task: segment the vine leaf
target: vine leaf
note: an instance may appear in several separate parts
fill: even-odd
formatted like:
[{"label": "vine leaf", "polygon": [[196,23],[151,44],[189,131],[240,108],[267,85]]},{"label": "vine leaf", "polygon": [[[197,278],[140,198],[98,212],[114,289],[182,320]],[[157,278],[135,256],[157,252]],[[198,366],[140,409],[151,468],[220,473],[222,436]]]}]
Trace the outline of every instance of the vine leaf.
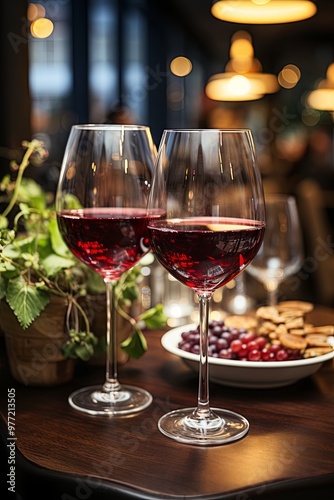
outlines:
[{"label": "vine leaf", "polygon": [[42,263],[44,267],[47,276],[49,277],[56,276],[61,270],[66,269],[73,267],[74,263],[73,259],[61,257],[57,255],[53,254],[49,255],[49,256],[42,260]]},{"label": "vine leaf", "polygon": [[50,299],[48,293],[44,291],[26,283],[24,279],[21,276],[8,282],[6,297],[9,305],[13,311],[23,329],[27,329],[31,324],[41,313],[49,302]]},{"label": "vine leaf", "polygon": [[51,213],[49,224],[49,230],[53,251],[58,255],[65,258],[70,259],[71,257],[72,266],[74,262],[74,259],[72,254],[67,246],[64,241],[60,233],[55,215],[55,213]]},{"label": "vine leaf", "polygon": [[167,318],[164,312],[162,304],[157,304],[156,306],[143,312],[139,317],[138,319],[139,319],[145,322],[145,324],[146,328],[151,329],[160,329],[166,324]]},{"label": "vine leaf", "polygon": [[135,359],[139,359],[147,350],[147,343],[145,338],[142,332],[136,327],[134,334],[122,342],[121,345],[122,350],[126,352],[129,356]]}]

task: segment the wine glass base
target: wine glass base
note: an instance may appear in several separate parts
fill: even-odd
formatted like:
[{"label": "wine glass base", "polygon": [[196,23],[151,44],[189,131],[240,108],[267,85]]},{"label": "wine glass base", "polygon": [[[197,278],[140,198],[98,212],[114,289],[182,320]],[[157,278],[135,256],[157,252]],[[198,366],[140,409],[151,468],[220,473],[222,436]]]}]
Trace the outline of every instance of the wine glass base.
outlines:
[{"label": "wine glass base", "polygon": [[222,445],[240,439],[247,434],[249,427],[249,423],[242,415],[228,410],[216,408],[211,409],[212,414],[212,418],[208,420],[198,420],[193,418],[193,412],[197,410],[194,408],[187,408],[185,409],[175,410],[166,414],[159,419],[158,426],[159,430],[166,436],[182,443],[197,445]]},{"label": "wine glass base", "polygon": [[121,416],[133,414],[145,409],[150,405],[153,399],[152,395],[143,389],[128,385],[122,385],[120,391],[113,391],[109,392],[103,391],[102,386],[92,386],[83,388],[76,391],[71,394],[68,399],[70,405],[77,410],[92,415],[115,416]]}]

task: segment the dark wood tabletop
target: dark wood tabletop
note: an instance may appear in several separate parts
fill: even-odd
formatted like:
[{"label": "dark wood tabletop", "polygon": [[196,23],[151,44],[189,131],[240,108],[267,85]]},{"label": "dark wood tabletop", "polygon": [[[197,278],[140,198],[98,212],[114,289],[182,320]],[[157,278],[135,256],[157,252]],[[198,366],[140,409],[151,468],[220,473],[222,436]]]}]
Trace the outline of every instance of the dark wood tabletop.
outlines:
[{"label": "dark wood tabletop", "polygon": [[[210,383],[210,397],[212,405],[234,410],[244,415],[250,422],[250,431],[243,439],[227,445],[211,447],[200,447],[178,443],[162,435],[157,428],[158,418],[171,409],[196,405],[198,376],[178,358],[164,350],[160,342],[163,331],[147,332],[148,352],[140,360],[128,362],[119,372],[121,382],[140,386],[151,392],[154,398],[150,407],[132,417],[123,418],[90,416],[76,411],[68,404],[67,397],[73,390],[87,385],[103,383],[104,368],[85,365],[77,369],[74,380],[63,386],[51,388],[25,387],[15,383],[9,374],[4,354],[1,363],[1,433],[3,440],[1,451],[1,475],[8,466],[9,450],[7,446],[7,391],[15,387],[15,430],[16,438],[15,465],[16,488],[22,498],[73,499],[135,498],[148,499],[227,499],[246,500],[252,498],[276,500],[284,497],[299,499],[334,499],[334,362],[329,361],[313,376],[286,387],[271,389],[241,389]],[[311,319],[316,324],[334,324],[334,311],[318,307]]]}]

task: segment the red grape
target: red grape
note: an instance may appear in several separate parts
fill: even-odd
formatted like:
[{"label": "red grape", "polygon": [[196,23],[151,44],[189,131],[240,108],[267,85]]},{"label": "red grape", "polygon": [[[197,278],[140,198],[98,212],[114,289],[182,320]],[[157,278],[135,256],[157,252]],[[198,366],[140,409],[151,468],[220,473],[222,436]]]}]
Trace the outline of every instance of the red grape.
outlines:
[{"label": "red grape", "polygon": [[253,349],[248,352],[248,357],[247,357],[249,361],[261,361],[261,351],[257,349]]},{"label": "red grape", "polygon": [[242,346],[242,341],[239,339],[235,339],[233,340],[232,340],[230,345],[232,352],[237,353],[239,352]]},{"label": "red grape", "polygon": [[[245,330],[244,328],[227,327],[223,321],[211,321],[209,324],[209,330],[208,337],[209,343],[208,356],[222,359],[226,359],[269,362],[267,361],[281,361],[301,359],[302,357],[300,351],[293,349],[288,349],[279,344],[271,344],[269,339],[262,335],[258,337],[255,332]],[[182,332],[180,341],[178,347],[183,350],[192,353],[199,354],[200,350],[199,344],[200,340],[199,327],[186,332]]]}]

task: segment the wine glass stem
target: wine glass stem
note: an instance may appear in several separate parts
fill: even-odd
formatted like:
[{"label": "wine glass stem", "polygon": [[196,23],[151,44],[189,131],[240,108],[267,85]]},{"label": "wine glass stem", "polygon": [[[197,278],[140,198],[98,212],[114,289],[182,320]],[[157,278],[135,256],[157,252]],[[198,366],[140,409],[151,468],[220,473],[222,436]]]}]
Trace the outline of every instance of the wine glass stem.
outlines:
[{"label": "wine glass stem", "polygon": [[211,294],[198,294],[199,304],[199,315],[200,337],[200,354],[199,375],[198,398],[198,405],[196,411],[195,409],[196,418],[203,419],[208,418],[210,414],[209,397],[209,388],[208,365],[208,335],[209,313],[209,309]]},{"label": "wine glass stem", "polygon": [[115,288],[118,282],[112,281],[105,281],[106,289],[106,301],[107,321],[106,344],[106,367],[105,382],[102,389],[107,392],[118,391],[122,388],[118,381],[117,368],[117,341],[116,318],[115,295]]},{"label": "wine glass stem", "polygon": [[276,306],[278,301],[278,283],[276,282],[269,282],[271,283],[267,283],[266,286],[268,294],[268,305],[272,306]]}]

